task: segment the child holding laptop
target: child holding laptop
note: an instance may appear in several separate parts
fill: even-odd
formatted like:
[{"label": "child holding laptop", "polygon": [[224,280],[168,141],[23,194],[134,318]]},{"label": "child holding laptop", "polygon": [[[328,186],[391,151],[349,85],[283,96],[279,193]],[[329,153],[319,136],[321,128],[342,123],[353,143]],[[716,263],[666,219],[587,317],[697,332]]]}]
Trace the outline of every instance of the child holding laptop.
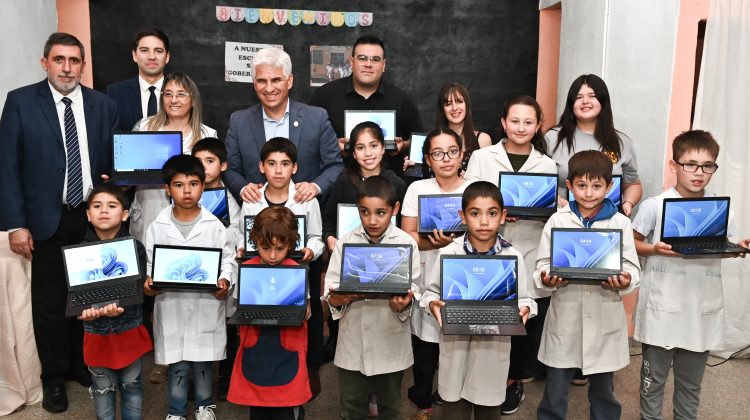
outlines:
[{"label": "child holding laptop", "polygon": [[[615,205],[605,196],[612,184],[612,161],[601,151],[590,150],[576,153],[569,160],[567,186],[573,192],[575,199],[552,216],[545,225],[539,245],[539,251],[534,279],[536,286],[552,292],[550,311],[545,321],[542,340],[538,355],[539,360],[548,366],[544,394],[537,411],[538,419],[564,419],[567,414],[569,385],[577,369],[582,369],[584,375],[589,375],[590,418],[620,418],[621,406],[614,394],[614,372],[628,365],[630,360],[627,331],[627,322],[621,296],[634,291],[638,286],[640,268],[633,238],[630,220],[618,211]],[[570,283],[564,279],[548,275],[550,268],[550,244],[552,228],[607,229],[620,229],[622,233],[622,272],[599,284],[585,283]]]},{"label": "child holding laptop", "polygon": [[[302,407],[312,396],[308,379],[307,359],[307,321],[299,326],[271,327],[239,326],[240,343],[236,358],[233,362],[233,369],[229,389],[228,400],[236,404],[249,406],[250,419],[288,419],[292,420],[303,417],[304,411]],[[289,208],[281,206],[266,207],[257,214],[250,237],[260,255],[243,263],[250,265],[299,265],[287,255],[293,250],[298,239],[297,219]],[[307,312],[309,318],[310,306],[308,301]]]},{"label": "child holding laptop", "polygon": [[156,295],[154,315],[155,364],[168,365],[168,391],[169,419],[184,419],[187,415],[189,374],[192,369],[195,396],[196,418],[201,419],[213,419],[215,406],[212,397],[212,362],[225,358],[226,337],[225,318],[226,314],[225,299],[236,269],[233,244],[229,242],[227,231],[222,222],[199,204],[205,181],[205,170],[199,158],[186,155],[170,157],[162,169],[166,193],[173,199],[173,204],[160,212],[146,232],[147,272],[152,272],[154,244],[216,248],[222,248],[222,258],[217,285],[220,289],[213,293],[170,291],[158,292],[150,287],[154,281],[148,275],[144,284],[144,294]]},{"label": "child holding laptop", "polygon": [[[150,337],[143,323],[142,308],[140,304],[123,308],[113,303],[101,308],[85,309],[78,319],[83,320],[84,332],[83,346],[84,360],[91,373],[93,384],[90,389],[94,402],[97,419],[116,419],[116,389],[119,389],[121,397],[121,418],[142,418],[142,384],[140,379],[142,367],[142,356],[153,348]],[[128,217],[129,201],[126,194],[117,186],[105,183],[95,187],[91,192],[87,200],[88,205],[87,216],[93,228],[88,230],[85,237],[85,242],[93,242],[129,236],[127,230],[123,229],[122,224]],[[145,273],[147,257],[143,244],[136,240],[137,256],[140,273]]]},{"label": "child holding laptop", "polygon": [[[438,390],[443,402],[443,419],[499,419],[501,415],[501,405],[504,399],[510,359],[511,341],[509,336],[485,336],[445,335],[441,334],[438,382]],[[504,221],[506,212],[496,185],[486,181],[477,181],[466,187],[463,193],[460,214],[467,228],[466,234],[453,240],[439,251],[439,256],[433,261],[429,276],[426,280],[427,287],[420,301],[421,306],[427,308],[441,327],[442,323],[440,308],[446,304],[441,300],[440,255],[508,255],[518,257],[518,273],[517,277],[519,314],[524,323],[536,313],[536,305],[528,292],[530,282],[520,253],[499,235],[499,229]]]},{"label": "child holding laptop", "polygon": [[[380,417],[391,419],[401,418],[401,383],[405,369],[414,364],[410,338],[410,326],[408,321],[415,284],[419,282],[420,272],[419,254],[417,244],[411,236],[391,223],[391,217],[398,212],[400,205],[397,198],[396,190],[388,179],[375,175],[363,180],[357,191],[357,202],[362,225],[339,238],[332,253],[325,279],[325,289],[323,299],[327,301],[334,319],[341,319],[334,364],[338,367],[339,378],[341,415],[346,419],[364,419],[368,413],[368,396],[374,388],[376,394]],[[394,296],[389,299],[366,299],[361,295],[344,295],[331,292],[340,286],[343,243],[358,244],[406,244],[412,247],[411,274],[412,289],[405,296]]]},{"label": "child holding laptop", "polygon": [[[724,317],[723,284],[720,259],[678,259],[679,255],[660,239],[663,202],[665,198],[696,198],[709,196],[705,189],[718,167],[715,163],[719,153],[719,146],[710,133],[700,130],[685,131],[676,137],[672,145],[673,160],[668,163],[676,178],[675,186],[662,193],[643,202],[633,222],[635,241],[638,254],[647,258],[636,310],[634,338],[642,343],[643,357],[641,372],[640,412],[643,419],[661,418],[665,385],[671,366],[674,371],[674,418],[697,418],[701,385],[709,350],[722,348],[724,343]],[[747,247],[748,239],[740,245]]]}]

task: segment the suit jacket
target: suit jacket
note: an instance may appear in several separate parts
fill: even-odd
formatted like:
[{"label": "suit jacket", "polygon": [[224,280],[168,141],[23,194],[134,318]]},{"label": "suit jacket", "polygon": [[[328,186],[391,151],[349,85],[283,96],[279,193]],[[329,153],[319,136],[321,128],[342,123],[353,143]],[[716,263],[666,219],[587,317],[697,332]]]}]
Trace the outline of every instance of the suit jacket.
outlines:
[{"label": "suit jacket", "polygon": [[[326,195],[343,169],[343,164],[338,147],[336,135],[329,121],[327,112],[322,108],[310,106],[290,100],[289,111],[289,124],[290,140],[297,146],[297,172],[292,178],[295,183],[304,182],[315,182],[321,189],[321,195]],[[261,148],[266,142],[262,117],[261,103],[248,108],[231,114],[226,143],[228,158],[228,168],[223,179],[234,196],[239,197],[240,189],[250,182],[262,184],[266,181],[258,166]]]},{"label": "suit jacket", "polygon": [[135,124],[144,117],[142,109],[139,80],[137,76],[133,78],[113,83],[107,86],[107,95],[115,101],[118,110],[119,120],[118,131],[132,131]]},{"label": "suit jacket", "polygon": [[[49,84],[46,79],[41,82],[20,88],[8,93],[0,122],[0,203],[0,230],[27,227],[36,241],[49,239],[57,229],[60,222],[66,166],[64,139]],[[101,182],[100,174],[111,172],[111,159],[112,133],[118,126],[117,108],[114,102],[103,94],[81,85],[88,142],[88,148],[92,180],[95,186]]]}]

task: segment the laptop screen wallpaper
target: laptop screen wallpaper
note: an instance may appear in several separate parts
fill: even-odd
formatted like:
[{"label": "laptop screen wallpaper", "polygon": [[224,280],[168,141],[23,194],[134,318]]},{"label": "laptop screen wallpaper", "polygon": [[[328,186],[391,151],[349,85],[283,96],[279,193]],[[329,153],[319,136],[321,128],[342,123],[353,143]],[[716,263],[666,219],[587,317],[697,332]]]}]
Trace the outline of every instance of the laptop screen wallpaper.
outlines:
[{"label": "laptop screen wallpaper", "polygon": [[726,220],[729,207],[729,200],[715,200],[695,201],[687,200],[683,201],[666,202],[664,218],[663,238],[695,237],[702,236],[726,236],[727,232]]},{"label": "laptop screen wallpaper", "polygon": [[420,225],[419,230],[424,231],[436,229],[440,229],[452,231],[465,229],[458,212],[461,207],[461,196],[431,196],[429,197],[419,197],[420,203]]},{"label": "laptop screen wallpaper", "polygon": [[395,139],[396,117],[395,112],[391,111],[384,111],[380,112],[374,111],[345,111],[345,133],[348,138],[355,126],[363,122],[369,121],[378,125],[382,130],[384,139],[389,140]]},{"label": "laptop screen wallpaper", "polygon": [[302,306],[306,305],[305,296],[305,286],[306,278],[304,269],[288,269],[264,267],[241,266],[241,280],[239,294],[239,305],[275,305]]},{"label": "laptop screen wallpaper", "polygon": [[223,189],[208,190],[204,190],[200,200],[200,204],[218,218],[228,220],[229,218],[229,211],[226,196],[226,190],[222,188]]},{"label": "laptop screen wallpaper", "polygon": [[159,282],[163,282],[216,284],[218,279],[219,265],[221,260],[219,251],[184,249],[162,248],[156,248],[156,253],[154,257],[155,264],[153,268],[153,280]]},{"label": "laptop screen wallpaper", "polygon": [[342,255],[343,265],[341,282],[368,283],[386,283],[407,284],[411,282],[409,276],[410,246],[402,247],[346,247]]},{"label": "laptop screen wallpaper", "polygon": [[506,259],[483,259],[442,259],[442,266],[443,279],[442,288],[442,300],[446,301],[455,300],[509,300],[517,298],[517,287],[516,260]]},{"label": "laptop screen wallpaper", "polygon": [[106,280],[139,275],[135,247],[132,239],[110,242],[68,249],[64,250],[70,287]]},{"label": "laptop screen wallpaper", "polygon": [[[114,151],[114,169],[119,172],[124,172],[140,170],[161,170],[165,162],[171,157],[181,153],[181,138],[179,134],[165,133],[128,133],[126,134],[115,134],[113,143]],[[147,147],[144,147],[144,143],[147,143]]]},{"label": "laptop screen wallpaper", "polygon": [[575,231],[553,231],[553,248],[551,266],[558,268],[588,268],[616,270],[621,269],[620,241],[621,231],[607,232]]},{"label": "laptop screen wallpaper", "polygon": [[547,208],[553,208],[557,205],[555,201],[556,197],[557,181],[555,177],[550,177],[512,174],[514,175],[502,174],[500,188],[503,200],[505,206]]},{"label": "laptop screen wallpaper", "polygon": [[[612,201],[614,205],[619,207],[621,204],[621,176],[613,176],[612,181],[612,187],[606,197]],[[568,191],[568,201],[574,201],[574,197],[572,191]]]}]

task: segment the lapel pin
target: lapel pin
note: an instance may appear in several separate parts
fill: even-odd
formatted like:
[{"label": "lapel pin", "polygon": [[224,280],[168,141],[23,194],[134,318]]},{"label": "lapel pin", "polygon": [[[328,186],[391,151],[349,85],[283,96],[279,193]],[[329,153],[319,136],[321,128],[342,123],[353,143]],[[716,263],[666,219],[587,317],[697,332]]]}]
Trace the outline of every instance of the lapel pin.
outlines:
[{"label": "lapel pin", "polygon": [[293,127],[297,127],[299,126],[299,122],[298,121],[294,121],[293,125],[295,126]]}]

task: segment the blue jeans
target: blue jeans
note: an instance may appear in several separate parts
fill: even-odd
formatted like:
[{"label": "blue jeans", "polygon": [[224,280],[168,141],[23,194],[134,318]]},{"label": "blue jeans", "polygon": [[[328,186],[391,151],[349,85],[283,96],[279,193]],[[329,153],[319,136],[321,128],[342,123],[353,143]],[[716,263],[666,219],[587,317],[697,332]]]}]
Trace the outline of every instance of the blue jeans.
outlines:
[{"label": "blue jeans", "polygon": [[130,365],[120,370],[116,370],[100,367],[89,367],[93,383],[89,390],[94,402],[97,420],[114,420],[116,412],[116,389],[120,388],[121,400],[121,414],[122,420],[138,420],[142,418],[142,394],[143,386],[140,379],[142,366],[142,358],[139,358]]},{"label": "blue jeans", "polygon": [[190,372],[192,369],[195,398],[195,406],[198,407],[212,405],[212,366],[213,362],[199,362],[181,361],[168,366],[168,385],[169,395],[168,399],[169,407],[169,414],[177,416],[186,417],[187,413],[189,378]]}]

